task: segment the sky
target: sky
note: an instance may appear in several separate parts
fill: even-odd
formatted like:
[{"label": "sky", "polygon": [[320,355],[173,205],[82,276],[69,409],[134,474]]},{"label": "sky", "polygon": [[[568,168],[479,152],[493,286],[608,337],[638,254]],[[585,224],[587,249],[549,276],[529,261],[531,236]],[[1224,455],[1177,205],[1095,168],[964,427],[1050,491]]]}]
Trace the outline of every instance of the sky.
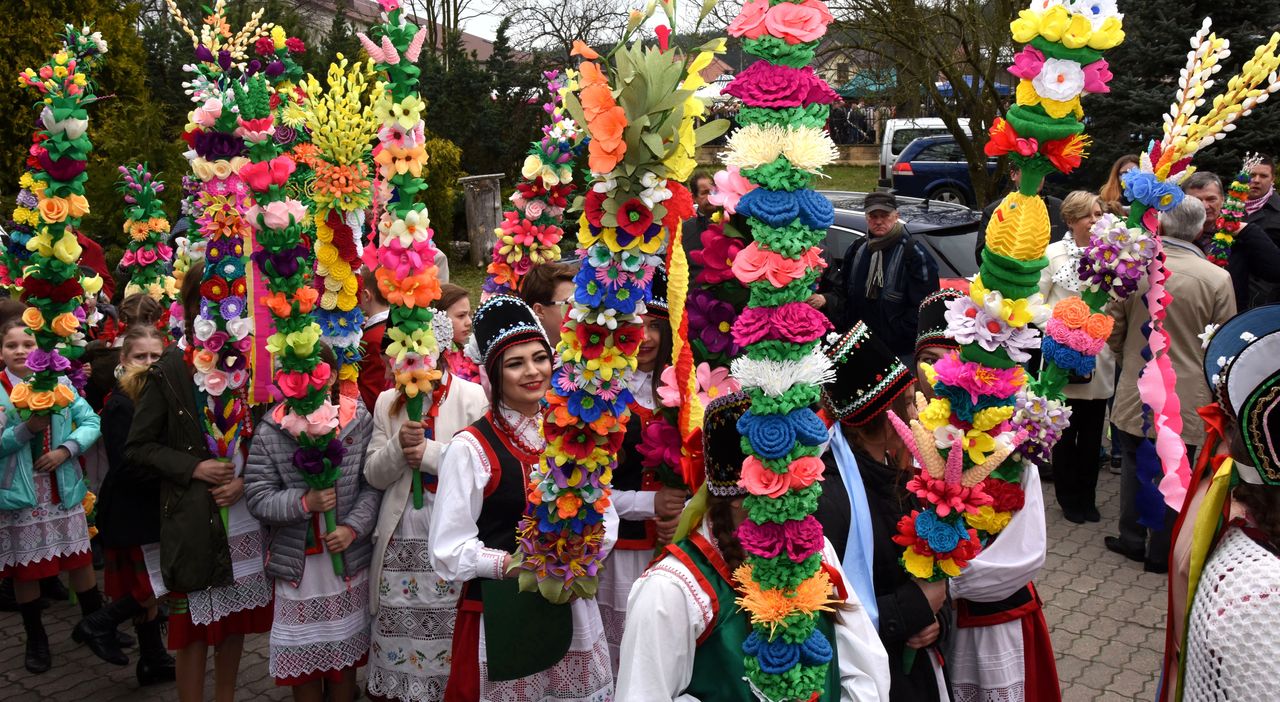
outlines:
[{"label": "sky", "polygon": [[471,34],[490,40],[495,38],[497,28],[501,20],[501,15],[493,9],[497,3],[493,0],[475,0],[471,10],[476,16],[463,22],[463,30]]}]

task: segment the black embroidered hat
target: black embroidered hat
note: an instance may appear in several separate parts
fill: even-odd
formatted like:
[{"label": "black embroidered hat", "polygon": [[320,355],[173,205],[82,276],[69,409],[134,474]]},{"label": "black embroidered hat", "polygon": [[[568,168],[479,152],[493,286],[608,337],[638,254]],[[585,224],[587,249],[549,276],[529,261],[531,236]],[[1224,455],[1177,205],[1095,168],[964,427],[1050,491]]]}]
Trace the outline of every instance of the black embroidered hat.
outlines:
[{"label": "black embroidered hat", "polygon": [[497,295],[482,303],[474,316],[472,337],[468,345],[474,344],[475,357],[492,377],[496,364],[504,351],[512,346],[533,341],[541,341],[550,352],[551,347],[544,330],[531,308],[523,301],[511,295]]},{"label": "black embroidered hat", "polygon": [[894,400],[913,383],[913,377],[906,367],[871,331],[863,322],[859,321],[846,334],[829,336],[823,352],[832,360],[834,379],[823,386],[834,419],[856,426],[864,424],[889,407]]},{"label": "black embroidered hat", "polygon": [[945,316],[948,302],[966,296],[962,291],[946,287],[930,294],[920,303],[915,351],[917,357],[923,348],[931,346],[956,350],[960,349],[960,344],[945,334],[947,323]]},{"label": "black embroidered hat", "polygon": [[646,314],[664,319],[669,319],[668,284],[668,278],[664,268],[660,265],[655,267],[651,288],[652,299],[645,302]]},{"label": "black embroidered hat", "polygon": [[716,398],[705,407],[703,430],[704,467],[708,491],[713,495],[721,497],[733,497],[745,495],[747,491],[738,485],[746,455],[742,447],[743,438],[737,427],[738,421],[750,408],[751,400],[746,393],[738,392]]},{"label": "black embroidered hat", "polygon": [[1243,482],[1280,487],[1280,331],[1264,332],[1248,340],[1246,346],[1227,363],[1220,382],[1223,397],[1236,416],[1239,430],[1249,462],[1236,460],[1236,470]]}]

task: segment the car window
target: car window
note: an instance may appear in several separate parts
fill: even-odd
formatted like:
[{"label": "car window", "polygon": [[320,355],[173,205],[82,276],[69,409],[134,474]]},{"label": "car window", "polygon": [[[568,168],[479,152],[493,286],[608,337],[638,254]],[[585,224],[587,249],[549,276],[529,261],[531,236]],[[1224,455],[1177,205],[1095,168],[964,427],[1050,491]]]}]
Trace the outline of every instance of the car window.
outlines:
[{"label": "car window", "polygon": [[927,147],[921,150],[912,160],[919,161],[954,162],[964,160],[963,153],[956,142],[952,141],[945,141]]},{"label": "car window", "polygon": [[926,234],[921,236],[933,254],[938,265],[940,277],[968,278],[977,273],[977,267],[973,253],[976,247],[977,229],[975,226],[971,231],[938,236]]},{"label": "car window", "polygon": [[895,130],[892,135],[892,153],[896,155],[900,153],[911,142],[920,137],[946,135],[950,133],[946,128],[906,128]]}]

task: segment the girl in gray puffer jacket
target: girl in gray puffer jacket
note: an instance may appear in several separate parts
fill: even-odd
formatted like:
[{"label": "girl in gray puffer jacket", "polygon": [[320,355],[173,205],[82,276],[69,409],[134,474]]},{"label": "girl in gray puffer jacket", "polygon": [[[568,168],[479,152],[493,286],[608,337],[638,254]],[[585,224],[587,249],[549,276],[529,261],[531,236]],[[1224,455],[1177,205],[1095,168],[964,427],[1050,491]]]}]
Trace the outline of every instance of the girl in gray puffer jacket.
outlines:
[{"label": "girl in gray puffer jacket", "polygon": [[[366,662],[369,649],[368,572],[372,551],[371,536],[377,518],[381,493],[366,482],[363,476],[364,453],[371,436],[372,418],[357,398],[336,398],[339,431],[337,444],[324,451],[330,459],[341,461],[341,473],[334,488],[319,490],[308,488],[294,459],[300,444],[287,428],[299,419],[286,417],[283,403],[272,409],[258,426],[249,454],[245,479],[245,492],[250,512],[271,530],[266,559],[266,573],[275,579],[275,619],[270,638],[270,673],[279,685],[294,686],[294,699],[353,700],[357,668]],[[326,534],[324,511],[335,508],[337,529]],[[336,575],[332,554],[340,555],[344,574]]]}]

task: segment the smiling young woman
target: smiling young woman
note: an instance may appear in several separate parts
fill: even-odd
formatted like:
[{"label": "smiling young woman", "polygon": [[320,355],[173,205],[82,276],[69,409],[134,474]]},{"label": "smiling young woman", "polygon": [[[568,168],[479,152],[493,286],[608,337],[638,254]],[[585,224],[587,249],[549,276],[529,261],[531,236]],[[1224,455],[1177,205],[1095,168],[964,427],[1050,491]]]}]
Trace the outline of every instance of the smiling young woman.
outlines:
[{"label": "smiling young woman", "polygon": [[[573,631],[559,631],[570,642],[563,656],[522,677],[492,675],[485,642],[494,635],[486,616],[512,617],[530,602],[512,588],[497,587],[509,574],[516,545],[516,529],[525,508],[528,474],[541,458],[545,443],[539,431],[543,418],[542,399],[550,388],[553,369],[551,348],[540,322],[528,305],[515,297],[500,295],[487,300],[474,316],[473,333],[483,370],[491,385],[491,407],[482,418],[457,434],[450,443],[441,462],[437,494],[430,526],[431,564],[442,579],[461,582],[463,589],[454,630],[453,654],[445,700],[571,700],[608,698],[612,693],[612,678],[606,641],[596,600],[577,599],[568,606],[571,616],[558,620]],[[536,656],[538,652],[504,653],[502,664],[510,665],[508,658]],[[538,595],[533,595],[533,607],[551,607]],[[611,508],[605,519],[617,520]]]}]

